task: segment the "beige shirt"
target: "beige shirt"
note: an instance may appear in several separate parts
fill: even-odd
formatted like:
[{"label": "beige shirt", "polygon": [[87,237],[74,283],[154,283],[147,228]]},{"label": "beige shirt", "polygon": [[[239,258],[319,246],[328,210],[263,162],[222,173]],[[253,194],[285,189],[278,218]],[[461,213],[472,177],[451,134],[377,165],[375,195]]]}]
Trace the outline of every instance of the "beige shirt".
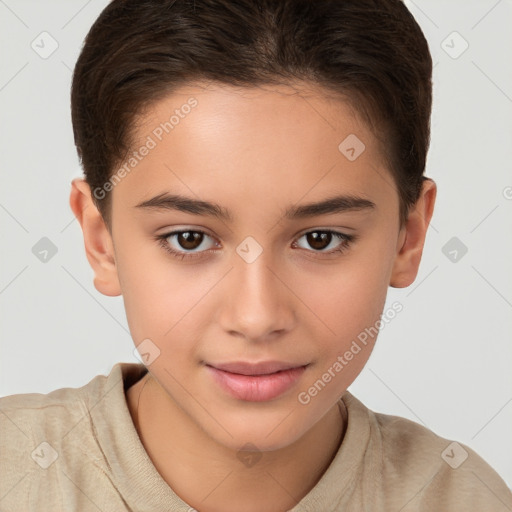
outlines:
[{"label": "beige shirt", "polygon": [[[62,388],[47,394],[21,394],[0,398],[0,511],[103,512],[142,511],[153,512],[175,511],[190,512],[194,510],[179,498],[157,472],[140,441],[126,403],[126,390],[147,372],[142,364],[120,363],[115,365],[108,376],[98,375],[82,388]],[[348,412],[348,424],[344,439],[332,462],[315,487],[293,508],[291,512],[372,511],[500,512],[512,510],[512,494],[504,482],[488,464],[467,446],[441,438],[421,425],[406,419],[372,412],[347,391],[342,398]]]}]

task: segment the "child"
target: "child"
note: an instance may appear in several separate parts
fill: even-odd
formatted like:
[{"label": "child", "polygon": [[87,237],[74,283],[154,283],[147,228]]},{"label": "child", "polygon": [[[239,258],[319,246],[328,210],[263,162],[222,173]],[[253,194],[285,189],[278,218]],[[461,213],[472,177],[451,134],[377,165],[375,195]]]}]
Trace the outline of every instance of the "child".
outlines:
[{"label": "child", "polygon": [[450,441],[407,419],[372,412],[346,390],[366,364],[375,343],[389,286],[403,288],[415,281],[436,196],[436,183],[423,175],[430,134],[432,60],[425,37],[400,0],[195,0],[114,0],[105,8],[87,36],[73,75],[71,104],[75,140],[86,178],[72,181],[70,205],[83,230],[86,254],[94,272],[94,286],[105,296],[123,296],[131,334],[144,364],[118,363],[106,377],[99,375],[81,388],[1,398],[0,510],[10,511],[193,511],[207,512],[348,511],[512,511],[512,495],[500,476],[469,447]]}]

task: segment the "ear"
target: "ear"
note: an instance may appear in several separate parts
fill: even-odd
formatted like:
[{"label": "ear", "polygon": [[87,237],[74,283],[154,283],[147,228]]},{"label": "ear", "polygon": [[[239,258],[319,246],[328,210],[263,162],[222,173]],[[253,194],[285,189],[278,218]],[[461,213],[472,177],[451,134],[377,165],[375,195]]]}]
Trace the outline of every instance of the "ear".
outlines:
[{"label": "ear", "polygon": [[121,294],[121,289],[118,277],[113,242],[111,236],[99,211],[93,201],[90,188],[86,181],[81,178],[74,178],[71,183],[70,204],[72,211],[80,224],[83,232],[86,255],[95,275],[94,280],[94,286],[101,293],[108,296],[117,296]]},{"label": "ear", "polygon": [[427,230],[433,213],[437,190],[436,184],[431,178],[426,178],[423,182],[421,193],[419,199],[410,209],[407,221],[401,230],[398,239],[397,252],[392,271],[390,282],[390,286],[397,288],[403,288],[408,286],[413,283],[417,275],[422,254]]}]

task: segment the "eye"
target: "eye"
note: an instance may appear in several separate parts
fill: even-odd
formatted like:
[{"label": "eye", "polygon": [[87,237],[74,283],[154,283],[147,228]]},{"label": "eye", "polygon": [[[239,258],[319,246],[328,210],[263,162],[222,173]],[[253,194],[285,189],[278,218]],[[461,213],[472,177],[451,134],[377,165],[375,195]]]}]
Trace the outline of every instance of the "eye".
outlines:
[{"label": "eye", "polygon": [[[202,231],[188,229],[171,232],[156,236],[156,238],[160,245],[169,253],[174,257],[181,259],[188,259],[204,257],[207,253],[211,252],[212,247],[218,247],[219,243],[213,240],[211,236]],[[349,235],[339,232],[327,229],[323,230],[317,229],[305,233],[299,237],[298,241],[293,243],[293,247],[298,247],[309,252],[325,255],[331,255],[345,252],[356,239],[356,235]],[[309,247],[303,246],[299,241],[303,239]]]},{"label": "eye", "polygon": [[208,240],[212,238],[204,232],[196,230],[180,230],[157,236],[157,239],[162,247],[173,256],[183,259],[186,258],[200,257],[212,247],[218,245],[216,242],[209,242]]},{"label": "eye", "polygon": [[294,244],[304,249],[312,248],[314,252],[329,254],[344,252],[355,239],[355,235],[349,235],[339,232],[331,230],[314,230],[303,234],[298,240],[304,239],[306,243],[309,247],[305,247],[298,242]]}]

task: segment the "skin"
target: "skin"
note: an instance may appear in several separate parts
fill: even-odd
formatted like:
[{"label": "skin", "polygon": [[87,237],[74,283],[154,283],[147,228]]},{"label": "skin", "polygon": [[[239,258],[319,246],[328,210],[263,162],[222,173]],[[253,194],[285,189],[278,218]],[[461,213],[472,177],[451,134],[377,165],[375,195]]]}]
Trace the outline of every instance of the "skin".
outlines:
[{"label": "skin", "polygon": [[[206,87],[189,85],[157,103],[140,118],[135,131],[136,147],[192,95],[199,102],[112,191],[112,234],[102,220],[85,180],[73,179],[69,203],[83,230],[86,253],[95,275],[93,284],[101,294],[123,297],[129,326],[135,345],[148,337],[161,353],[149,366],[149,374],[127,390],[127,404],[144,447],[160,474],[182,499],[200,511],[281,511],[291,509],[319,481],[341,444],[347,419],[338,400],[364,367],[375,342],[375,337],[305,406],[297,397],[319,379],[366,327],[374,326],[382,313],[388,287],[408,287],[416,277],[436,195],[436,184],[428,179],[402,230],[398,222],[398,194],[389,171],[385,168],[381,143],[342,100],[327,99],[324,92],[311,86],[270,86],[246,89],[218,85]],[[203,362],[261,361],[276,360],[309,365],[293,388],[277,398],[264,402],[244,401],[228,395],[213,381]],[[145,211],[135,205],[165,191],[217,203],[231,212],[233,221],[178,211]],[[304,219],[286,220],[282,213],[286,207],[323,200],[334,194],[355,194],[375,202],[375,209],[321,215]],[[182,260],[167,253],[154,236],[176,230],[202,230],[208,235],[196,251],[205,251],[199,259]],[[324,228],[359,237],[341,253],[323,254],[344,244],[336,238],[319,250],[304,233]],[[367,147],[355,161],[349,161],[337,147],[350,134],[355,134]],[[264,249],[252,264],[242,260],[235,248],[249,235]],[[240,462],[239,449],[250,442],[261,458],[250,467]],[[175,250],[187,252],[174,236],[167,241]]]}]

